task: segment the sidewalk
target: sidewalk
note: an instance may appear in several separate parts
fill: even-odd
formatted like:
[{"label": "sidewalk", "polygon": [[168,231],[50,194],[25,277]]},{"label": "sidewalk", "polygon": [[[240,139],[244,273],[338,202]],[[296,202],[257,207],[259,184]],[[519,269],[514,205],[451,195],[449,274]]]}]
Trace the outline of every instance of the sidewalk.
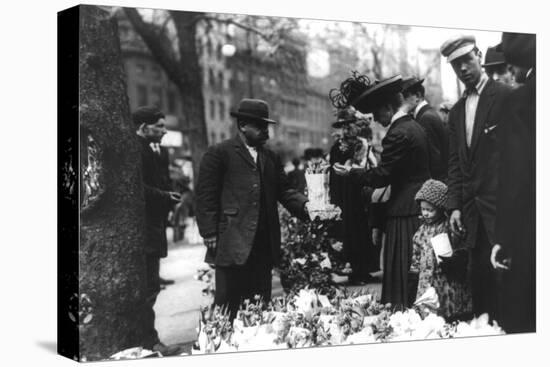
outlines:
[{"label": "sidewalk", "polygon": [[[202,265],[206,249],[202,243],[190,244],[184,241],[173,243],[171,230],[169,227],[167,234],[169,240],[168,257],[161,259],[160,274],[161,278],[174,280],[175,284],[168,286],[159,293],[154,309],[156,315],[155,326],[159,334],[160,340],[167,345],[187,343],[196,340],[200,311],[200,307],[205,306],[211,303],[211,298],[202,294],[205,283],[194,279],[198,267]],[[364,286],[347,287],[351,290],[367,289],[381,296],[381,283],[372,283]],[[273,279],[272,296],[284,295],[279,278],[275,275]]]}]

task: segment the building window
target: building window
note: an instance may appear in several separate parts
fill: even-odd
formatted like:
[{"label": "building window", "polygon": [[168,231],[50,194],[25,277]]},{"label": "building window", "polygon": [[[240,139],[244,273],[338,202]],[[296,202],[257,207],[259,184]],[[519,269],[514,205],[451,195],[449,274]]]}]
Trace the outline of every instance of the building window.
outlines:
[{"label": "building window", "polygon": [[222,71],[221,70],[218,74],[218,78],[219,86],[220,89],[224,89],[224,75]]},{"label": "building window", "polygon": [[170,113],[175,113],[176,109],[176,105],[175,96],[174,92],[169,91],[167,95],[168,101],[168,109]]},{"label": "building window", "polygon": [[222,45],[220,44],[222,43],[218,44],[217,49],[217,58],[220,60],[224,59],[223,58],[222,49]]},{"label": "building window", "polygon": [[138,106],[144,106],[148,104],[148,95],[147,86],[143,85],[137,85],[137,96]]},{"label": "building window", "polygon": [[152,90],[152,99],[151,103],[161,109],[163,108],[163,101],[162,88],[160,87],[153,87]]},{"label": "building window", "polygon": [[161,71],[159,67],[157,66],[153,66],[152,69],[152,75],[155,80],[161,80]]},{"label": "building window", "polygon": [[222,141],[226,139],[226,136],[224,132],[221,132],[220,135],[220,141]]},{"label": "building window", "polygon": [[211,144],[215,144],[216,142],[216,136],[215,132],[211,132]]},{"label": "building window", "polygon": [[208,57],[212,57],[213,50],[212,47],[212,43],[209,37],[207,40],[206,46],[207,52]]},{"label": "building window", "polygon": [[209,83],[211,87],[215,87],[216,85],[215,75],[213,69],[210,68],[209,71]]},{"label": "building window", "polygon": [[220,101],[219,104],[219,119],[222,121],[226,118],[225,103],[222,101]]},{"label": "building window", "polygon": [[146,71],[146,66],[143,64],[136,64],[136,73],[140,75],[144,75]]},{"label": "building window", "polygon": [[210,116],[213,121],[215,118],[215,102],[214,100],[210,100]]}]

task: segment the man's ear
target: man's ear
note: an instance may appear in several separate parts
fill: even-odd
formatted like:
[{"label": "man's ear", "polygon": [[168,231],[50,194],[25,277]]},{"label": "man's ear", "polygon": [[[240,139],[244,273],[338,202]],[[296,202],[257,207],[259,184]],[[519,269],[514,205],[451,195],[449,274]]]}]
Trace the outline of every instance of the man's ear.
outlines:
[{"label": "man's ear", "polygon": [[237,120],[237,127],[238,131],[243,132],[243,128],[245,124],[244,123],[243,121]]}]

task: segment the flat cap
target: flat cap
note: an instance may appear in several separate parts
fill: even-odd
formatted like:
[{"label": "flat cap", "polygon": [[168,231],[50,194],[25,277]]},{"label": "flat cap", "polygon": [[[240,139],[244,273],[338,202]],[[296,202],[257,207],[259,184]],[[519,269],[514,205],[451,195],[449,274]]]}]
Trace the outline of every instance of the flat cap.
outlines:
[{"label": "flat cap", "polygon": [[132,115],[133,123],[138,126],[144,123],[148,125],[156,123],[160,118],[164,118],[165,116],[158,107],[154,106],[142,106],[137,108]]},{"label": "flat cap", "polygon": [[451,62],[456,59],[468,53],[474,49],[476,45],[475,42],[475,37],[471,35],[460,35],[449,39],[443,43],[440,49],[441,54],[445,57],[447,57],[447,62]]}]

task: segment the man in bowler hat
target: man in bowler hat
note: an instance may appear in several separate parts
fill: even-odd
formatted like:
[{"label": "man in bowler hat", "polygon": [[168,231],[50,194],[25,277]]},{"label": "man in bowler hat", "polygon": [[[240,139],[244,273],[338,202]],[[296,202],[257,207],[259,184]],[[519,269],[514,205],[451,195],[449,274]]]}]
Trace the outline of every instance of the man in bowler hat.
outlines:
[{"label": "man in bowler hat", "polygon": [[170,355],[179,353],[178,347],[168,347],[161,343],[154,325],[154,312],[153,307],[156,301],[157,296],[160,291],[161,281],[159,274],[160,258],[167,256],[167,248],[166,229],[168,213],[171,207],[180,201],[180,195],[172,190],[172,186],[169,175],[169,164],[167,151],[160,147],[160,141],[166,133],[164,114],[155,106],[141,106],[132,115],[141,148],[142,168],[142,174],[145,197],[146,243],[145,251],[146,255],[146,276],[148,296],[146,308],[148,317],[143,321],[149,323],[150,339],[144,347],[160,352],[164,355]]},{"label": "man in bowler hat", "polygon": [[514,68],[505,61],[504,54],[495,47],[488,47],[485,57],[485,63],[482,65],[489,78],[514,87],[516,84],[514,76]]},{"label": "man in bowler hat", "polygon": [[489,260],[491,248],[495,241],[496,196],[497,194],[499,157],[497,143],[497,134],[499,121],[506,98],[511,91],[510,87],[488,78],[481,65],[482,54],[477,47],[473,36],[457,36],[446,41],[439,50],[451,65],[457,76],[466,88],[464,94],[452,108],[449,114],[449,127],[450,131],[448,180],[449,194],[447,208],[450,213],[450,225],[453,232],[463,238],[460,246],[470,250],[470,276],[472,289],[473,311],[476,316],[487,312],[493,319],[496,315],[497,296],[497,282]]},{"label": "man in bowler hat", "polygon": [[268,125],[277,123],[269,118],[269,108],[267,102],[257,99],[243,99],[240,103],[237,111],[230,114],[237,119],[238,135],[213,146],[208,149],[201,161],[196,193],[197,197],[197,220],[200,232],[208,249],[206,261],[214,264],[216,288],[214,304],[229,306],[231,320],[235,317],[240,303],[245,299],[252,299],[257,295],[267,302],[271,299],[272,268],[279,262],[280,252],[280,229],[277,202],[279,202],[293,214],[302,219],[307,219],[306,196],[291,187],[280,160],[274,152],[263,146],[269,137]]}]

